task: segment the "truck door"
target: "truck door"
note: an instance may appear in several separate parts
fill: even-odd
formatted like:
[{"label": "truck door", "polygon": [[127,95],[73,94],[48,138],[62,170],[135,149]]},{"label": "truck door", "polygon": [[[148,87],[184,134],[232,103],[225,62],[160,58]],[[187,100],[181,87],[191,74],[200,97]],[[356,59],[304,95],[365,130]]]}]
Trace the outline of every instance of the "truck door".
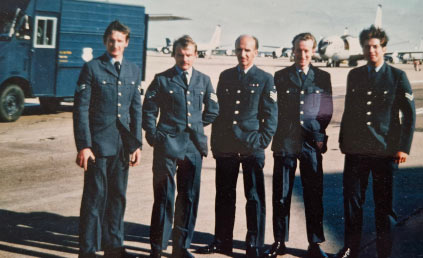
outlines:
[{"label": "truck door", "polygon": [[31,82],[34,96],[54,96],[55,94],[56,66],[57,68],[56,59],[57,16],[42,16],[36,15],[34,21],[34,32],[32,50],[31,48],[32,57]]}]

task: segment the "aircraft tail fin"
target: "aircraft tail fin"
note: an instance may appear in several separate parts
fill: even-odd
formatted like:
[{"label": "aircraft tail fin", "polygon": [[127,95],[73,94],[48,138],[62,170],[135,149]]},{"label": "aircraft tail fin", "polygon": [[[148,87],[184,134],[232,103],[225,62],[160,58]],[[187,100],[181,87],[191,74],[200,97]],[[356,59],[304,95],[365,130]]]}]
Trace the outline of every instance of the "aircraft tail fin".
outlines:
[{"label": "aircraft tail fin", "polygon": [[376,15],[374,25],[377,28],[381,28],[382,26],[382,6],[383,5],[379,4],[376,11]]},{"label": "aircraft tail fin", "polygon": [[213,35],[212,36],[210,43],[211,48],[213,49],[217,48],[220,44],[221,32],[221,25],[217,25]]},{"label": "aircraft tail fin", "polygon": [[165,41],[166,39],[166,47],[168,47],[172,45],[172,42],[170,38],[166,38]]}]

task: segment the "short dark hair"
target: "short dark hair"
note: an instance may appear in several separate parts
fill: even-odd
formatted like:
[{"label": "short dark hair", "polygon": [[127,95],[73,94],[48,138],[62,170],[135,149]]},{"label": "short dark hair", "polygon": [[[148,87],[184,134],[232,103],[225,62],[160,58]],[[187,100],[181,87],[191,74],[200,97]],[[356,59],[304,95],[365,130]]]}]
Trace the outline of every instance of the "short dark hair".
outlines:
[{"label": "short dark hair", "polygon": [[311,33],[307,32],[303,33],[301,33],[297,35],[293,38],[292,43],[293,49],[295,49],[295,43],[297,40],[302,41],[312,40],[313,42],[313,49],[315,49],[317,45],[316,39],[315,38]]},{"label": "short dark hair", "polygon": [[363,47],[366,40],[370,40],[371,38],[375,38],[380,40],[380,44],[382,47],[386,47],[387,44],[389,39],[386,33],[382,28],[376,27],[373,25],[372,24],[369,28],[362,30],[359,37],[360,41],[360,45]]},{"label": "short dark hair", "polygon": [[183,36],[174,41],[173,45],[172,56],[173,57],[175,56],[175,52],[177,47],[180,46],[178,47],[185,48],[189,46],[187,45],[194,45],[195,49],[195,53],[197,53],[197,45],[193,39],[188,35],[183,35]]},{"label": "short dark hair", "polygon": [[106,29],[103,35],[103,42],[106,43],[108,36],[112,34],[112,31],[118,31],[126,35],[126,41],[128,41],[130,37],[130,31],[129,27],[121,23],[120,21],[116,20],[112,22],[111,22]]},{"label": "short dark hair", "polygon": [[255,36],[251,35],[250,35],[245,34],[241,35],[236,39],[235,44],[235,50],[239,44],[240,40],[244,37],[249,37],[253,38],[253,39],[255,42],[255,49],[258,50],[259,46],[259,42],[257,38]]}]

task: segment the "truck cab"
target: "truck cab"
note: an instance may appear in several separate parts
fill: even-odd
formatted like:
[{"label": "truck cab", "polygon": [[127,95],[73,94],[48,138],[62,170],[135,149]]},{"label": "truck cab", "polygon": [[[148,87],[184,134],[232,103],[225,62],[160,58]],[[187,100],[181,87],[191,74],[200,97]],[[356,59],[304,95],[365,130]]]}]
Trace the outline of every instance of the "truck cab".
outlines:
[{"label": "truck cab", "polygon": [[102,37],[105,29],[112,20],[119,20],[131,28],[131,37],[129,46],[125,53],[125,57],[139,66],[142,70],[143,79],[145,75],[145,60],[147,37],[148,17],[145,13],[145,8],[141,6],[117,4],[106,2],[83,0],[2,0],[0,4],[0,121],[8,122],[17,120],[23,112],[25,98],[31,98],[38,97],[43,110],[54,113],[61,101],[73,99],[76,83],[80,70],[85,62],[103,54],[105,50]]}]

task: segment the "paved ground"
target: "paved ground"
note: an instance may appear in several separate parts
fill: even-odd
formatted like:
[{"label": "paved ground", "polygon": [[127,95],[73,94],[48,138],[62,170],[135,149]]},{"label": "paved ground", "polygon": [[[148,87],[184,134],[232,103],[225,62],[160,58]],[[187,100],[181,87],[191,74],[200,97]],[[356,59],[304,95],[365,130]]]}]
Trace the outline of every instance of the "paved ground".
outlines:
[{"label": "paved ground", "polygon": [[[74,163],[75,153],[72,129],[71,106],[65,104],[57,114],[43,114],[36,100],[29,100],[24,114],[16,123],[0,123],[0,257],[76,257],[78,249],[78,224],[79,208],[82,191],[83,173]],[[399,216],[400,222],[395,228],[394,257],[423,257],[422,229],[423,215],[422,192],[423,178],[423,122],[422,115],[418,115],[416,132],[411,155],[408,161],[395,176],[394,190],[395,194],[394,206]],[[335,108],[334,117],[328,129],[329,139],[329,150],[324,157],[324,201],[325,215],[324,219],[326,242],[321,246],[329,253],[335,253],[343,244],[342,174],[343,156],[338,150],[337,139],[339,131],[339,123],[343,108],[346,76],[350,68],[323,68],[331,73],[334,90]],[[125,244],[132,252],[147,256],[149,252],[149,228],[153,198],[152,193],[152,149],[145,144],[142,153],[142,165],[130,170],[125,221],[126,233]],[[212,241],[214,229],[214,171],[215,165],[212,157],[206,157],[203,164],[200,204],[195,236],[191,248],[196,248]],[[297,177],[294,192],[291,215],[291,229],[288,254],[280,257],[304,257],[307,246],[301,184]],[[246,231],[245,206],[241,177],[238,186],[236,221],[234,233],[235,244],[234,257],[243,257],[245,252],[244,241]],[[370,182],[364,213],[365,217],[362,258],[374,257],[374,241],[375,235],[373,213],[373,202]],[[211,76],[214,85],[216,85],[219,73],[223,70],[236,64],[235,57],[218,57],[208,60],[198,60],[195,67]],[[270,245],[273,241],[271,219],[271,186],[273,161],[269,150],[267,150],[265,173],[267,208],[266,243]],[[423,72],[414,72],[411,65],[397,65],[406,71],[416,94],[416,104],[418,108],[423,108]],[[160,56],[148,56],[146,87],[155,74],[171,66],[173,62],[172,58]],[[256,64],[272,73],[290,64],[279,60],[259,58]],[[164,256],[170,256],[170,246]],[[225,257],[222,255],[213,255],[213,257]],[[210,133],[210,127],[205,132]]]}]

